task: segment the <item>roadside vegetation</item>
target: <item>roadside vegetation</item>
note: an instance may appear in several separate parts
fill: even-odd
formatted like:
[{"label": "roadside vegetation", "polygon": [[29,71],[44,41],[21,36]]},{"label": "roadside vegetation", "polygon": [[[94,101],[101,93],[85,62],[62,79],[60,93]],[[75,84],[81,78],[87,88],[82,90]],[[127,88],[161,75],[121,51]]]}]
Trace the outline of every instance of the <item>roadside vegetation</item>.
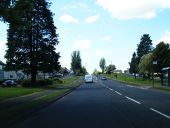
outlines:
[{"label": "roadside vegetation", "polygon": [[32,112],[39,109],[44,106],[56,100],[62,96],[70,92],[75,88],[81,85],[82,83],[82,76],[74,76],[63,79],[57,80],[54,79],[54,80],[53,84],[50,85],[45,88],[28,88],[18,87],[6,88],[0,89],[3,93],[0,92],[1,99],[5,99],[10,97],[20,96],[25,94],[37,92],[49,89],[53,89],[54,91],[51,93],[47,95],[42,96],[30,101],[28,101],[22,104],[17,105],[13,107],[8,108],[1,110],[0,111],[0,122],[7,123],[8,121],[12,121],[17,120],[17,119],[27,115]]},{"label": "roadside vegetation", "polygon": [[[129,84],[131,84],[137,86],[146,86],[150,87],[148,86],[152,87],[153,85],[153,80],[149,79],[145,79],[141,77],[137,77],[135,80],[134,76],[130,76],[125,74],[106,74],[107,77],[113,80],[115,80]],[[161,83],[160,79],[155,79],[154,82],[154,87],[158,87],[162,84]]]},{"label": "roadside vegetation", "polygon": [[140,77],[133,78],[135,77],[133,76],[132,76],[125,74],[103,74],[103,75],[112,80],[120,82],[126,84],[132,85],[137,87],[141,87],[152,88],[165,91],[170,91],[170,88],[167,86],[163,86],[162,87],[161,82],[160,78],[156,77],[158,78],[154,78],[154,85],[153,83],[153,79],[147,79]]},{"label": "roadside vegetation", "polygon": [[[57,89],[62,87],[62,88],[70,86],[72,87],[77,85],[72,85],[73,82],[81,78],[81,76],[73,76],[65,79],[57,78],[46,80],[39,80],[38,85],[33,86],[29,87],[31,86],[25,86],[30,83],[30,80],[24,80],[23,83],[24,86],[12,87],[0,87],[0,101],[5,100],[9,98],[12,98],[26,95],[31,94],[38,92],[47,90],[48,89]],[[43,85],[40,84],[42,83]],[[49,82],[46,82],[47,81]]]},{"label": "roadside vegetation", "polygon": [[30,94],[42,91],[45,89],[41,88],[30,88],[16,87],[10,87],[4,88],[0,87],[0,101],[5,100],[9,98],[13,98],[16,97]]},{"label": "roadside vegetation", "polygon": [[[170,73],[170,69],[167,67],[170,67],[170,49],[169,44],[170,43],[161,41],[154,47],[152,44],[151,36],[148,34],[143,34],[140,39],[140,41],[138,45],[137,43],[137,48],[135,52],[132,55],[131,61],[129,63],[129,68],[123,72],[120,70],[116,70],[116,66],[112,64],[112,60],[110,65],[106,65],[106,61],[105,58],[101,58],[99,65],[101,69],[101,72],[96,69],[94,70],[93,74],[98,75],[98,74],[102,74],[108,77],[108,78],[132,85],[139,86],[143,86],[152,87],[163,90],[167,90],[170,91],[170,88],[167,86],[161,86],[163,85],[167,85],[169,76],[167,76],[167,72],[169,71]],[[164,72],[162,71],[165,70]]]}]

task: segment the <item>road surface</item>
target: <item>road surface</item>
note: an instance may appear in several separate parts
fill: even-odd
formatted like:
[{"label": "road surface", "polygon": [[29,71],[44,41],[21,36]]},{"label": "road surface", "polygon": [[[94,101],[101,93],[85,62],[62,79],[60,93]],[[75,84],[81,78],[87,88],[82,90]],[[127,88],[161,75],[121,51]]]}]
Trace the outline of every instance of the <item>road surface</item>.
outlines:
[{"label": "road surface", "polygon": [[71,93],[57,101],[45,108],[37,112],[25,119],[12,126],[12,128],[170,128],[170,93],[166,92],[148,89],[141,89],[122,84],[108,80],[99,80],[92,83],[84,84],[82,85]]}]

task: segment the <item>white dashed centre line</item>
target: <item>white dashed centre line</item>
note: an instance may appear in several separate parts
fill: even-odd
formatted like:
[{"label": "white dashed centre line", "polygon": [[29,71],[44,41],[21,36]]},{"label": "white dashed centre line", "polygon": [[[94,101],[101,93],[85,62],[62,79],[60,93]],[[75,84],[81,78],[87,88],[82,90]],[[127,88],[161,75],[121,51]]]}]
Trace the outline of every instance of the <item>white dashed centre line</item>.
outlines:
[{"label": "white dashed centre line", "polygon": [[152,108],[150,108],[150,110],[156,112],[156,113],[161,115],[169,119],[170,119],[170,116],[167,115],[154,109]]},{"label": "white dashed centre line", "polygon": [[120,92],[116,91],[114,92],[120,95],[122,95]]},{"label": "white dashed centre line", "polygon": [[138,104],[142,104],[141,103],[129,97],[125,96],[126,98]]},{"label": "white dashed centre line", "polygon": [[113,89],[111,88],[108,89],[111,91],[113,91]]}]

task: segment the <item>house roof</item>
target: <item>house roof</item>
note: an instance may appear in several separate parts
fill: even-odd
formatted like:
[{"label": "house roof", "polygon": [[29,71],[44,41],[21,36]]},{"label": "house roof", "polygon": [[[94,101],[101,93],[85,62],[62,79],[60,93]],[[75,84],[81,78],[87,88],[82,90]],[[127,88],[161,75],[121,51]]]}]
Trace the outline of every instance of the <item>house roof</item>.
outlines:
[{"label": "house roof", "polygon": [[0,65],[5,65],[1,60],[0,61]]}]

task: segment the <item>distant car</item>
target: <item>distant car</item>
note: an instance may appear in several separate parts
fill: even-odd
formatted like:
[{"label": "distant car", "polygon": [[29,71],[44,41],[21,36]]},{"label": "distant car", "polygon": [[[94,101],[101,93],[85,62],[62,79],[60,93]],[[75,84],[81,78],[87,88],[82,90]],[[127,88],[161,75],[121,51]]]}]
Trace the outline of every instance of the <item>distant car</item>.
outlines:
[{"label": "distant car", "polygon": [[102,75],[101,80],[107,80],[107,78],[103,76]]},{"label": "distant car", "polygon": [[93,81],[93,76],[91,75],[85,75],[85,83],[92,83]]},{"label": "distant car", "polygon": [[5,81],[1,84],[5,87],[17,86],[17,83],[13,80],[7,80]]}]

